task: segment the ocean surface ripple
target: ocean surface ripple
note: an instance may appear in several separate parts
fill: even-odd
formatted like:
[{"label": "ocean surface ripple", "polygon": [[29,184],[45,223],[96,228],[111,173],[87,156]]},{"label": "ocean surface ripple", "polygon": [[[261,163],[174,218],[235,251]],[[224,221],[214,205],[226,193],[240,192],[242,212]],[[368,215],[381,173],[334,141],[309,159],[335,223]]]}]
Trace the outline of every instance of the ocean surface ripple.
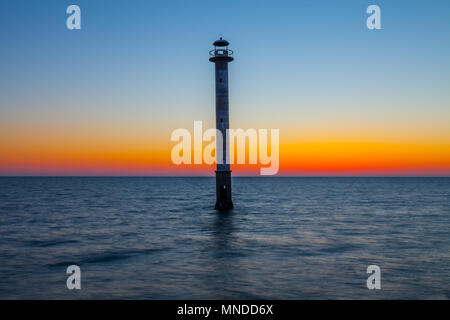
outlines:
[{"label": "ocean surface ripple", "polygon": [[[298,299],[450,299],[450,178],[234,178],[232,183],[235,209],[227,213],[214,211],[215,193],[215,178],[99,177],[1,177],[0,182],[0,299]],[[82,290],[68,290],[66,268],[72,264],[80,265]],[[373,263],[381,268],[381,290],[367,290],[367,267]]]}]

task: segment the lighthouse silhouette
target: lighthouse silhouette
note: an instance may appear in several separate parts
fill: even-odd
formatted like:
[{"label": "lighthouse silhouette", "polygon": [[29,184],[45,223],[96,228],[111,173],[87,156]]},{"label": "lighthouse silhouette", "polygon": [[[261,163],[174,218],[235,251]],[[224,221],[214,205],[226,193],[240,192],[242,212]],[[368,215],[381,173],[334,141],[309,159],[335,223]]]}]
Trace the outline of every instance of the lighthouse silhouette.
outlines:
[{"label": "lighthouse silhouette", "polygon": [[210,56],[209,60],[215,64],[215,79],[216,101],[216,128],[222,133],[223,141],[222,146],[223,152],[216,152],[217,161],[216,180],[216,200],[215,209],[224,211],[233,208],[231,188],[231,171],[228,159],[229,147],[229,143],[227,135],[227,130],[229,127],[229,100],[228,77],[228,63],[234,60],[232,56],[233,54],[232,50],[228,49],[229,42],[221,38],[213,43],[214,49],[210,51]]}]

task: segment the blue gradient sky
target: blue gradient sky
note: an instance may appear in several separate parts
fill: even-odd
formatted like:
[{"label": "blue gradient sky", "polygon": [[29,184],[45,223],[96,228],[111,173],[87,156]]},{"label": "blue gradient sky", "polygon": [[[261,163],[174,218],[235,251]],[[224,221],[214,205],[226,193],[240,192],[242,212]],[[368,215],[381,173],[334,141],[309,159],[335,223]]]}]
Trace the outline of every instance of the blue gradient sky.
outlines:
[{"label": "blue gradient sky", "polygon": [[[192,127],[193,120],[203,120],[212,126],[214,122],[213,66],[207,61],[212,42],[220,36],[229,40],[236,57],[230,68],[231,122],[234,127],[279,128],[285,143],[354,137],[364,141],[399,141],[411,143],[450,144],[450,1],[438,1],[182,1],[21,1],[3,0],[0,15],[0,36],[2,43],[0,54],[0,123],[4,140],[25,132],[47,132],[43,140],[62,131],[71,137],[82,131],[111,141],[127,134],[135,141],[135,135],[146,135],[169,145],[168,135],[177,127]],[[65,28],[66,9],[69,4],[78,4],[82,11],[82,30],[70,31]],[[382,14],[382,30],[371,31],[366,28],[366,7],[371,4],[380,5]]]}]

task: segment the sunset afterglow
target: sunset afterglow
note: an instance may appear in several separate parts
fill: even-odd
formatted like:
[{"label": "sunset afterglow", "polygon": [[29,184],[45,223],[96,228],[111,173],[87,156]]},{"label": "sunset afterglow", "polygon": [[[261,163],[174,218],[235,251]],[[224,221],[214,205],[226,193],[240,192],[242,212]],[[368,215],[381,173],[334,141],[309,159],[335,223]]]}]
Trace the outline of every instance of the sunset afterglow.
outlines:
[{"label": "sunset afterglow", "polygon": [[[236,1],[227,15],[228,22],[224,25],[211,14],[220,8],[217,2],[177,3],[179,10],[171,11],[161,2],[138,2],[130,4],[101,1],[79,1],[85,13],[82,30],[68,31],[64,24],[66,3],[24,1],[1,12],[3,43],[9,49],[0,51],[0,175],[214,175],[214,165],[173,165],[169,154],[175,143],[170,140],[171,132],[179,127],[191,130],[194,120],[203,120],[205,127],[214,128],[214,67],[208,60],[208,52],[219,30],[232,41],[236,59],[230,66],[230,128],[280,129],[280,175],[450,176],[450,45],[445,40],[450,26],[444,15],[449,9],[448,1],[436,3],[432,10],[423,3],[384,3],[383,30],[371,31],[365,27],[364,16],[366,1],[322,5],[317,1],[302,6],[296,1],[289,3],[289,11],[275,3]],[[238,166],[232,168],[235,175],[258,175],[258,166]],[[412,17],[418,17],[410,27]]]}]

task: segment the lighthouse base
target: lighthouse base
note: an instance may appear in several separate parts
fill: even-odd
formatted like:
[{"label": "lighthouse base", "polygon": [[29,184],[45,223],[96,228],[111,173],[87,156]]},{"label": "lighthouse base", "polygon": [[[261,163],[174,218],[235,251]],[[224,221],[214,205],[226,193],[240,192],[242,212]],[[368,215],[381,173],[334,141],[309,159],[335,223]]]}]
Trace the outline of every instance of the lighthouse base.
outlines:
[{"label": "lighthouse base", "polygon": [[216,202],[215,209],[222,211],[228,210],[233,208],[233,205],[231,195],[231,169],[226,171],[216,171]]}]

